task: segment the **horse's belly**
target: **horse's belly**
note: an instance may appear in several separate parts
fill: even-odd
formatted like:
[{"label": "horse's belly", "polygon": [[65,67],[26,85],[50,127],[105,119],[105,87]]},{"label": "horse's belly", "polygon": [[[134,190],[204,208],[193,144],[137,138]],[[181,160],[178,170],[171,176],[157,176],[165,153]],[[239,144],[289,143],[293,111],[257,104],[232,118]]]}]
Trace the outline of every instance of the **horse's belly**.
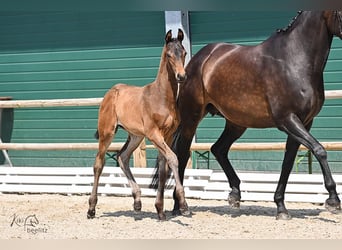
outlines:
[{"label": "horse's belly", "polygon": [[262,100],[257,98],[252,102],[250,97],[248,100],[244,100],[244,98],[238,98],[240,99],[232,98],[228,98],[224,101],[219,103],[213,103],[214,105],[220,112],[225,118],[238,125],[243,127],[258,128],[274,127],[275,125],[271,113],[270,113],[266,103]]}]

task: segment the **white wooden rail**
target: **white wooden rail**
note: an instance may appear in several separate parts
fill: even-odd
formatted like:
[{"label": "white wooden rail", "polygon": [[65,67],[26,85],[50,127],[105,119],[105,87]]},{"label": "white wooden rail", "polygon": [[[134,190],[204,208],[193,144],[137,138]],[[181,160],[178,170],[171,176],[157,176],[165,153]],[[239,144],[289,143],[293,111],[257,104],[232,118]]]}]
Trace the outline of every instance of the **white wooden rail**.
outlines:
[{"label": "white wooden rail", "polygon": [[[0,167],[0,192],[5,193],[50,193],[73,194],[90,194],[93,181],[93,170],[90,168],[79,167],[65,168],[33,167]],[[186,169],[185,174],[184,185],[186,197],[191,198],[226,200],[231,189],[228,184],[225,174],[221,171],[197,169]],[[323,176],[320,174],[300,174],[294,173],[290,175],[286,191],[285,201],[323,203],[329,197],[323,183]],[[241,197],[243,201],[273,201],[273,197],[279,177],[279,173],[252,173],[240,172],[238,174],[241,180]],[[131,191],[127,179],[120,168],[116,167],[105,167],[100,179],[99,194],[112,195],[122,195],[131,196]],[[141,188],[143,196],[156,196],[156,191],[149,188],[154,169],[150,168],[131,168],[132,172]],[[337,192],[342,196],[342,175],[332,175],[337,184]],[[173,189],[166,190],[165,196],[171,198]]]}]

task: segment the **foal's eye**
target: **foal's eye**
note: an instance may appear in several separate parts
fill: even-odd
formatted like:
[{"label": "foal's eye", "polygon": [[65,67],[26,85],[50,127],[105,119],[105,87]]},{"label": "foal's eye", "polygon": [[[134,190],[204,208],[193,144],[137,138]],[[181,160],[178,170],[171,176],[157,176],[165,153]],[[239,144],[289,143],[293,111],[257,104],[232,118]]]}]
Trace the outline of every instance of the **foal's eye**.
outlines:
[{"label": "foal's eye", "polygon": [[166,54],[168,58],[171,58],[173,56],[169,53]]}]

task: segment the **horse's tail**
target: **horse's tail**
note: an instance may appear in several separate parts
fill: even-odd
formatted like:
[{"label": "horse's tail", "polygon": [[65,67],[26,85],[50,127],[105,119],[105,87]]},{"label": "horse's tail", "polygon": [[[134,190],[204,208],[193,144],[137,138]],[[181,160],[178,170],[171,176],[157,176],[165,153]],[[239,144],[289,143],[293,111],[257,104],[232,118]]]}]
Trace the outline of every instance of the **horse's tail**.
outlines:
[{"label": "horse's tail", "polygon": [[[154,189],[156,190],[158,189],[159,179],[159,159],[160,155],[158,153],[157,161],[156,159],[155,169],[151,183],[149,187]],[[180,127],[179,125],[176,131],[173,135],[173,140],[171,145],[171,149],[174,151],[172,152],[176,152],[176,143],[180,135]],[[172,173],[172,172],[170,168],[168,170],[167,182],[165,188],[168,189],[172,188],[171,182],[172,178],[171,179]]]}]

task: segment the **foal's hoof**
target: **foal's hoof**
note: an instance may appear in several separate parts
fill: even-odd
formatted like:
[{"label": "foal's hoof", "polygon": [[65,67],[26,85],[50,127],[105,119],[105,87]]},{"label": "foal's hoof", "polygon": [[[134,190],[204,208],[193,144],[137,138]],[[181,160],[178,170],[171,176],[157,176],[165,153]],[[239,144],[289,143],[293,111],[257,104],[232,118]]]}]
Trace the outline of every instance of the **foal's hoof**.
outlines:
[{"label": "foal's hoof", "polygon": [[327,199],[325,203],[325,208],[330,212],[335,214],[340,213],[341,213],[341,205],[340,201],[338,201],[331,199]]},{"label": "foal's hoof", "polygon": [[287,213],[278,213],[276,217],[276,220],[290,220],[293,218]]},{"label": "foal's hoof", "polygon": [[136,201],[138,202],[134,202],[133,207],[135,212],[140,212],[142,208],[142,204],[141,201]]},{"label": "foal's hoof", "polygon": [[95,210],[88,210],[87,215],[87,219],[91,219],[95,218]]},{"label": "foal's hoof", "polygon": [[185,216],[190,216],[191,215],[191,211],[187,208],[183,208],[185,209],[180,209],[179,211],[180,215]]},{"label": "foal's hoof", "polygon": [[165,213],[159,213],[158,215],[159,221],[166,221],[166,217]]}]

